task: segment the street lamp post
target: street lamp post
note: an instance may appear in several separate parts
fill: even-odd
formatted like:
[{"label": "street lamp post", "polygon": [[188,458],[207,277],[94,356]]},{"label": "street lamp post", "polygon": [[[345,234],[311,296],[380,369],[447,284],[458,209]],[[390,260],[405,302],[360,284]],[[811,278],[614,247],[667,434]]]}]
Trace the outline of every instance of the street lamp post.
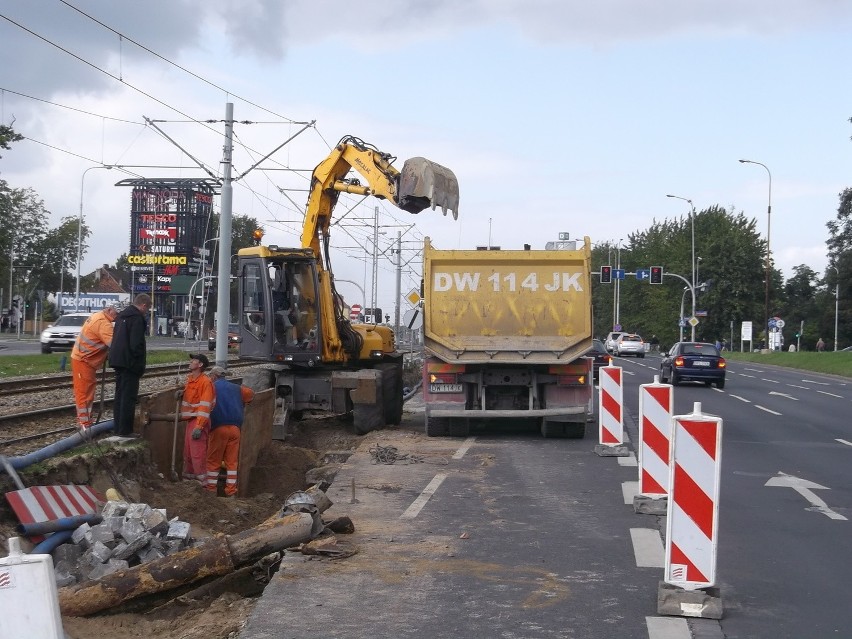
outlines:
[{"label": "street lamp post", "polygon": [[839,267],[835,266],[837,277],[835,284],[835,312],[834,335],[834,352],[838,351],[838,327],[839,305]]},{"label": "street lamp post", "polygon": [[767,226],[765,274],[765,321],[764,326],[766,338],[766,346],[770,348],[769,329],[769,320],[770,276],[770,240],[771,206],[771,193],[772,177],[769,168],[764,164],[760,162],[744,159],[740,159],[739,163],[746,163],[755,164],[761,166],[766,170],[769,179],[768,184]]},{"label": "street lamp post", "polygon": [[[691,235],[691,286],[693,291],[692,310],[691,317],[695,317],[695,300],[694,291],[696,284],[696,269],[695,246],[695,230],[694,226],[695,212],[695,208],[691,199],[667,193],[666,197],[671,198],[680,199],[688,203],[690,207]],[[691,324],[691,340],[695,342],[695,326]]]},{"label": "street lamp post", "polygon": [[88,172],[93,169],[113,169],[112,165],[99,165],[89,167],[83,171],[81,179],[80,200],[78,227],[77,250],[76,284],[75,293],[75,312],[79,312],[80,283],[81,273],[82,228],[83,220],[83,205],[84,183],[85,177]]},{"label": "street lamp post", "polygon": [[[620,320],[620,279],[615,276],[614,296],[614,322],[613,331],[621,331]],[[621,252],[621,242],[624,240],[620,238],[618,241],[617,250],[617,259],[616,272],[621,268],[620,254]]]}]

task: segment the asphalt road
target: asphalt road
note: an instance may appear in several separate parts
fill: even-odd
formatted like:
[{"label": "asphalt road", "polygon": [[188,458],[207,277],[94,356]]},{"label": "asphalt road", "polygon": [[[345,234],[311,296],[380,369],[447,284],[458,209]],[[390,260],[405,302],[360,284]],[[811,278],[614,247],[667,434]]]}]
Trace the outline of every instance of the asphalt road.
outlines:
[{"label": "asphalt road", "polygon": [[[852,380],[747,363],[730,362],[725,390],[721,391],[698,385],[682,385],[675,388],[675,414],[691,413],[694,402],[701,402],[703,412],[721,416],[723,424],[717,576],[726,612],[719,625],[727,639],[762,637],[786,638],[851,636],[852,610],[848,604],[848,574],[852,566],[852,521]],[[659,359],[629,360],[618,359],[625,372],[625,398],[637,397],[639,383],[649,383],[658,372]],[[628,399],[628,410],[638,410]]]}]

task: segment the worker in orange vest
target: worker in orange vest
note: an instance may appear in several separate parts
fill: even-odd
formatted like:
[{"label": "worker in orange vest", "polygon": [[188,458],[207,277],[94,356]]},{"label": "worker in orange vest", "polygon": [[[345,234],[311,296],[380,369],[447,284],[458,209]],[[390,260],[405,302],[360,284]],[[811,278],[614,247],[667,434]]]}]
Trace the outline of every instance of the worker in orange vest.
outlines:
[{"label": "worker in orange vest", "polygon": [[206,490],[216,494],[218,487],[218,480],[221,467],[225,465],[226,477],[224,492],[226,497],[234,497],[237,492],[239,451],[242,425],[244,420],[244,406],[254,399],[254,391],[246,386],[229,382],[223,378],[230,373],[220,366],[212,366],[209,376],[214,386],[216,397],[215,407],[211,413],[211,430],[208,444]]},{"label": "worker in orange vest", "polygon": [[92,409],[97,383],[97,373],[106,359],[113,337],[113,323],[119,313],[114,306],[109,306],[91,315],[84,324],[71,351],[71,366],[78,427],[84,432],[92,426]]},{"label": "worker in orange vest", "polygon": [[180,417],[188,422],[185,429],[183,475],[184,479],[197,481],[204,485],[207,475],[207,447],[210,428],[210,414],[215,405],[215,392],[212,381],[204,373],[210,362],[204,354],[190,354],[189,373],[182,394]]}]

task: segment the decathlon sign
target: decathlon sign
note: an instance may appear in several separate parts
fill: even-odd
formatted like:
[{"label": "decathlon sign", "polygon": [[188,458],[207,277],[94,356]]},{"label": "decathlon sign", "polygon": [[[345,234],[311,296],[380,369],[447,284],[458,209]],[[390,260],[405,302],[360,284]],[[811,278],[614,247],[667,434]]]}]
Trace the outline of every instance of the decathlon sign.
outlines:
[{"label": "decathlon sign", "polygon": [[117,305],[129,301],[129,295],[125,294],[101,293],[81,293],[79,297],[79,304],[75,303],[75,295],[72,293],[63,293],[59,295],[59,305],[63,312],[74,312],[76,308],[81,312],[94,312],[100,310],[110,305]]}]

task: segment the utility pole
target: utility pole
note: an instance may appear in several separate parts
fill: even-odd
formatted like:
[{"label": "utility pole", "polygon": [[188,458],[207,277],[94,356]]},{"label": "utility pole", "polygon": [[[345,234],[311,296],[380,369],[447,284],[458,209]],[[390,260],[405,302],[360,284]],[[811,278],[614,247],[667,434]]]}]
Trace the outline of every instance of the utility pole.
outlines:
[{"label": "utility pole", "polygon": [[371,307],[374,321],[377,325],[381,319],[375,317],[376,313],[377,299],[377,291],[378,269],[377,265],[378,255],[378,240],[379,232],[378,219],[379,209],[377,205],[374,209],[373,247],[372,277],[371,292]]},{"label": "utility pole", "polygon": [[227,368],[228,350],[228,325],[230,317],[230,265],[232,225],[232,210],[233,196],[232,183],[233,115],[233,103],[226,103],[225,126],[225,145],[223,151],[223,183],[221,193],[220,235],[217,298],[216,333],[216,349],[215,353],[216,365]]},{"label": "utility pole", "polygon": [[401,276],[402,272],[401,267],[401,231],[398,231],[397,237],[396,254],[396,284],[395,307],[394,328],[394,332],[398,337],[400,326],[400,313],[401,291]]}]

